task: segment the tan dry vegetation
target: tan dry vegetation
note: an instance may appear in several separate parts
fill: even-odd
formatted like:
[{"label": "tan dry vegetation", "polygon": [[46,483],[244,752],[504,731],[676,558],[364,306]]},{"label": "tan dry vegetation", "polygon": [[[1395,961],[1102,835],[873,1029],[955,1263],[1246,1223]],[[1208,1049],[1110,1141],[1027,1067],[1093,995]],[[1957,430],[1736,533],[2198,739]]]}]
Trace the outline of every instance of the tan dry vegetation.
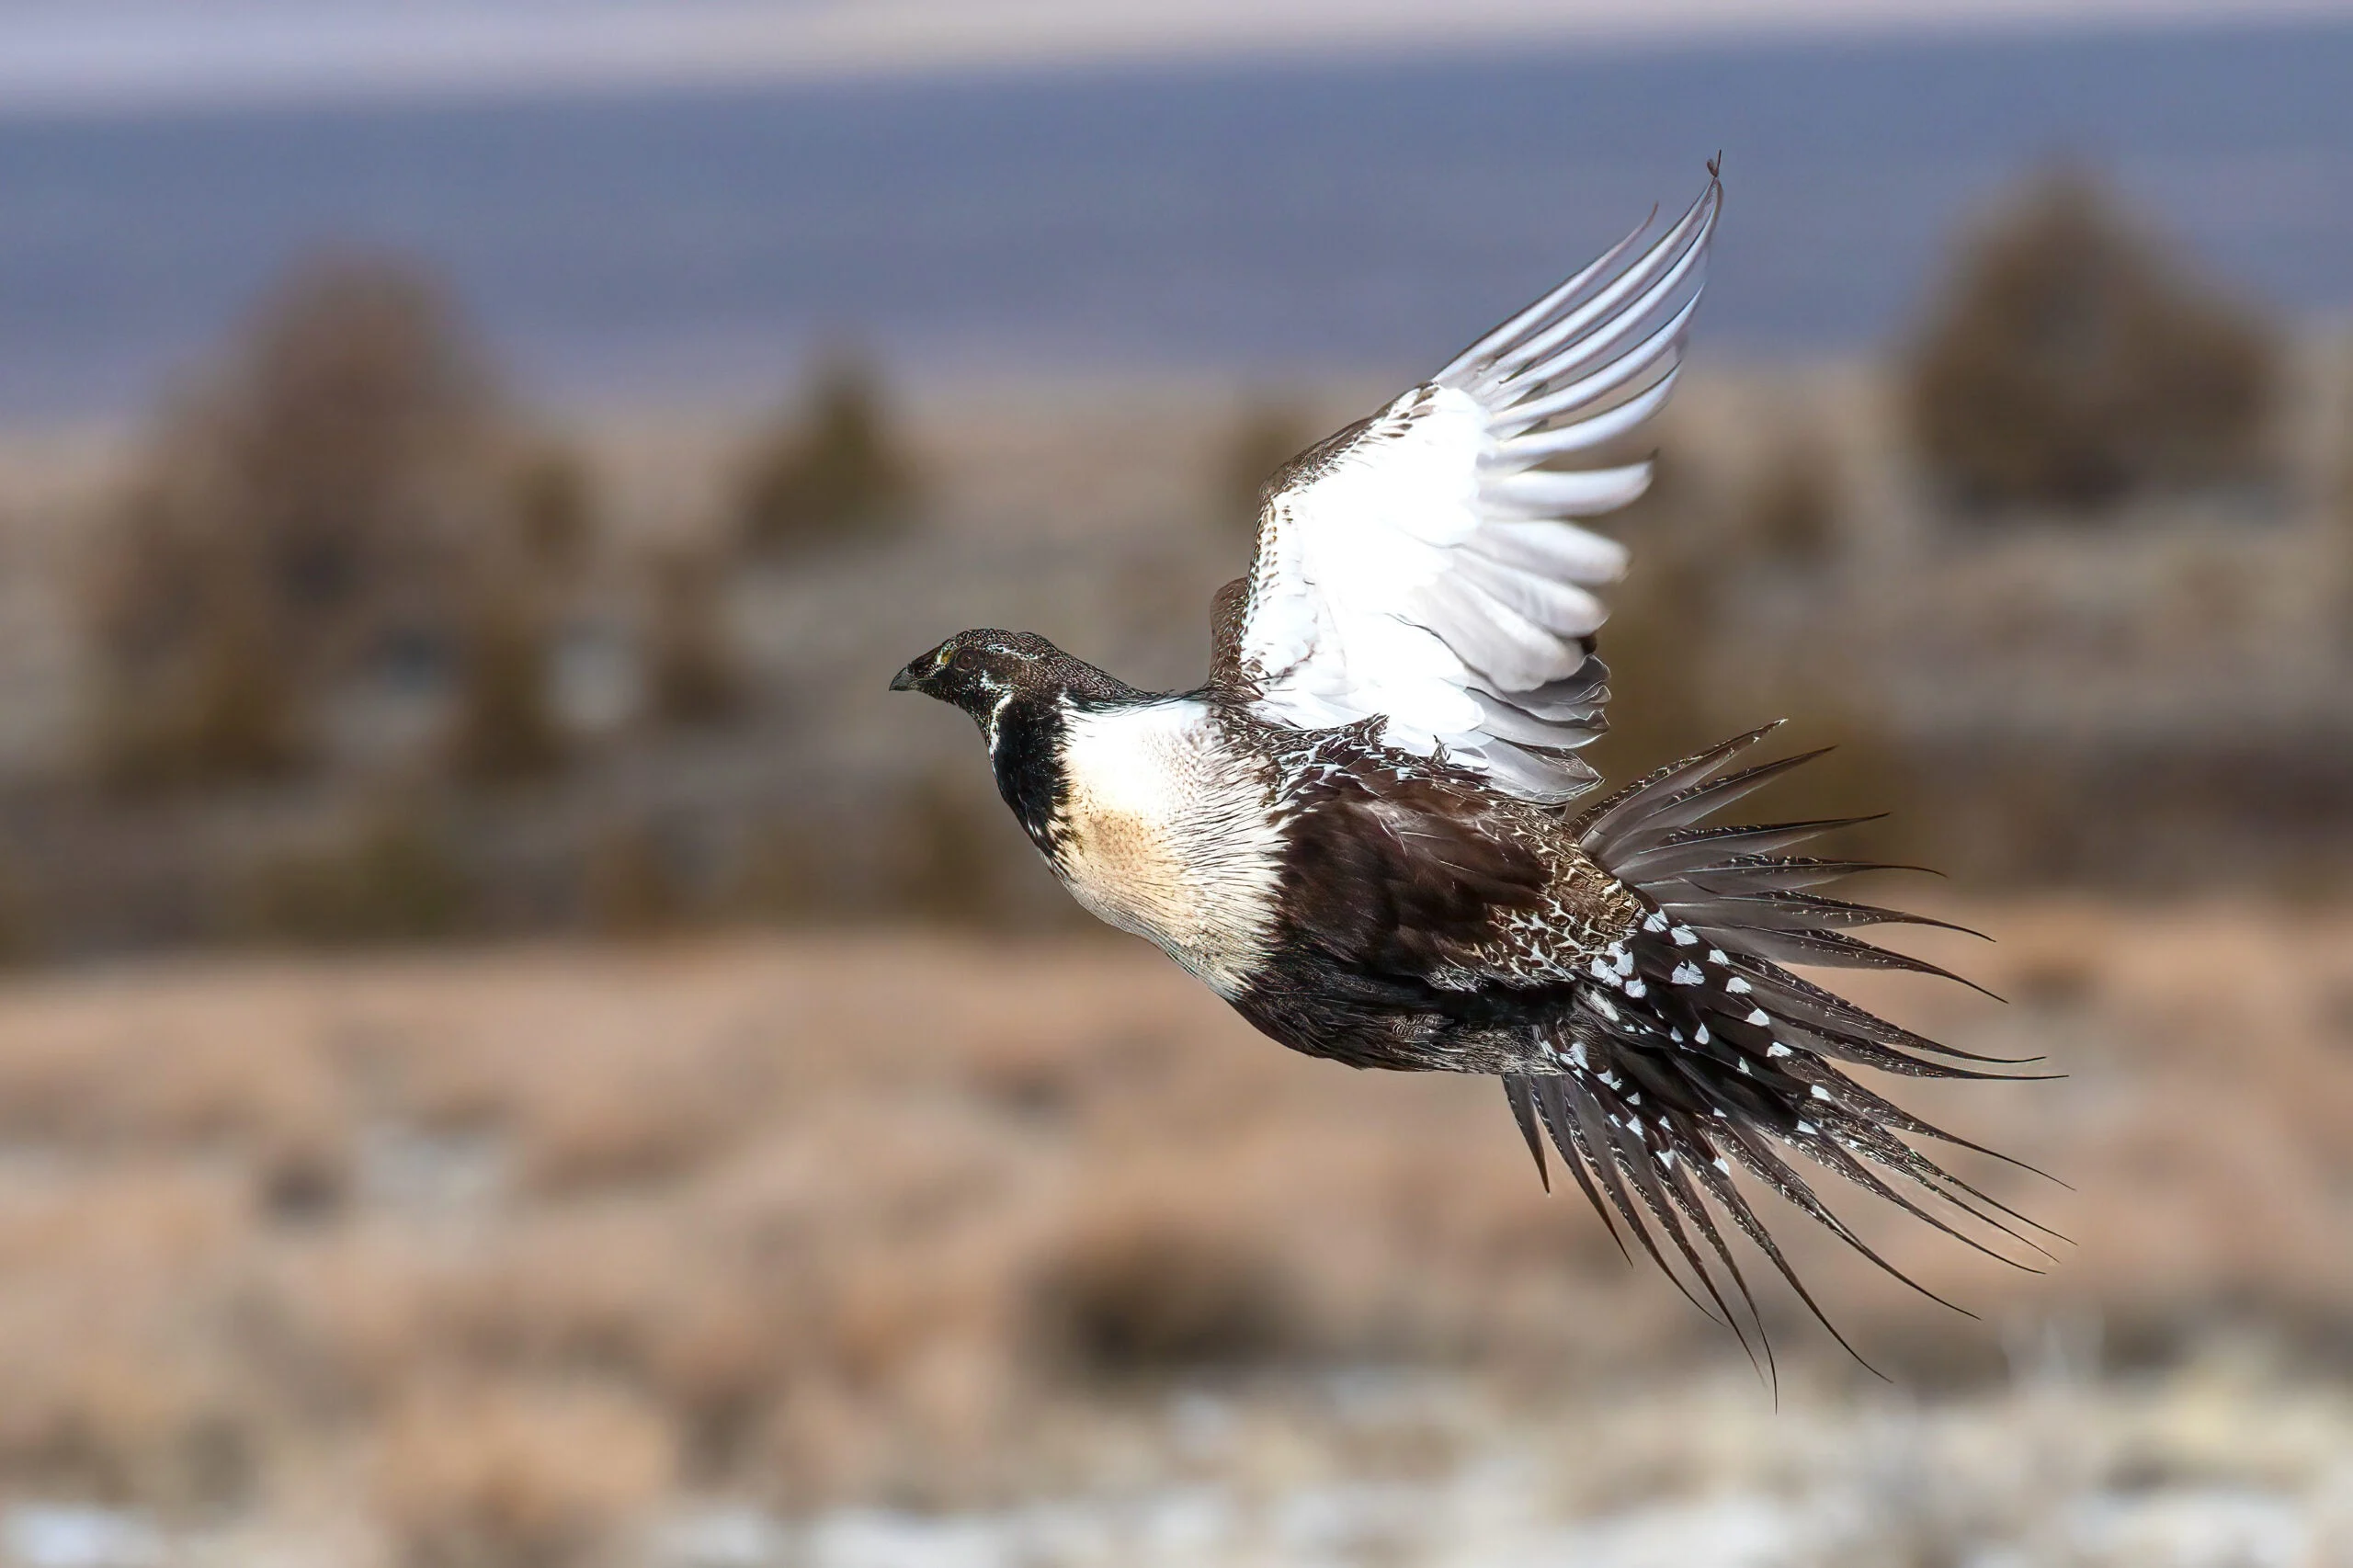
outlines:
[{"label": "tan dry vegetation", "polygon": [[[1341,1366],[1418,1366],[1487,1380],[1530,1406],[1618,1399],[1738,1354],[1645,1271],[1627,1268],[1572,1190],[1544,1194],[1490,1084],[1358,1074],[1279,1051],[1152,953],[1103,939],[1030,947],[874,936],[289,964],[195,964],[20,980],[0,1000],[0,1486],[17,1495],[90,1495],[177,1510],[263,1504],[335,1485],[369,1499],[386,1544],[417,1565],[586,1561],[672,1486],[740,1491],[793,1509],[848,1499],[950,1506],[1105,1483],[1174,1463],[1154,1423],[1120,1415],[1173,1387],[1250,1389]],[[2053,902],[1973,910],[2003,945],[1951,955],[2018,1002],[2009,1007],[1901,979],[1859,990],[1972,1050],[2049,1051],[2064,1082],[1910,1090],[1936,1116],[2067,1176],[2074,1193],[1974,1165],[1996,1192],[2078,1238],[2047,1279],[2006,1272],[1908,1224],[1872,1224],[1894,1261],[1988,1316],[1976,1325],[1923,1301],[1790,1226],[1796,1252],[1859,1346],[1915,1390],[2007,1377],[2052,1325],[2097,1324],[2110,1365],[2175,1364],[2230,1329],[2304,1374],[2343,1375],[2353,1299],[2353,917],[2253,905],[2148,914]],[[1835,1404],[1858,1380],[1779,1293],[1767,1297],[1801,1406]]]},{"label": "tan dry vegetation", "polygon": [[412,1568],[558,1568],[590,1557],[669,1484],[672,1467],[667,1427],[641,1405],[575,1391],[557,1394],[475,1390],[418,1396],[392,1417],[385,1437],[374,1494],[401,1561]]}]

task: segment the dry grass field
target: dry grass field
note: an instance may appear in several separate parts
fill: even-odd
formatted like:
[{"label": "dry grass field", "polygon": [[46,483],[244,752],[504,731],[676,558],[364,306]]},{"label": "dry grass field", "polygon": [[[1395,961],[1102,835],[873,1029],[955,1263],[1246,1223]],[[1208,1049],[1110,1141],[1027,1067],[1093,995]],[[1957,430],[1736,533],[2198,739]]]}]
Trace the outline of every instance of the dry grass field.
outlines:
[{"label": "dry grass field", "polygon": [[1966,910],[2000,945],[1955,952],[2011,1006],[1899,979],[1869,998],[1973,1049],[2048,1051],[2064,1081],[1915,1096],[1953,1125],[2063,1175],[2072,1191],[1990,1167],[1992,1188],[2077,1240],[2047,1277],[2010,1272],[1905,1225],[1870,1225],[1895,1260],[1983,1314],[1960,1319],[1802,1235],[1795,1251],[1888,1386],[1859,1373],[1780,1296],[1768,1301],[1784,1361],[1779,1409],[1728,1339],[1618,1255],[1573,1191],[1545,1196],[1492,1085],[1358,1074],[1281,1052],[1144,948],[1106,938],[1026,947],[918,935],[766,937],[342,960],[165,962],[20,979],[0,994],[0,1480],[12,1506],[0,1542],[22,1562],[253,1562],[539,1568],[604,1562],[888,1564],[1142,1562],[2353,1563],[2353,915],[2255,904],[2152,910],[2020,902]]}]

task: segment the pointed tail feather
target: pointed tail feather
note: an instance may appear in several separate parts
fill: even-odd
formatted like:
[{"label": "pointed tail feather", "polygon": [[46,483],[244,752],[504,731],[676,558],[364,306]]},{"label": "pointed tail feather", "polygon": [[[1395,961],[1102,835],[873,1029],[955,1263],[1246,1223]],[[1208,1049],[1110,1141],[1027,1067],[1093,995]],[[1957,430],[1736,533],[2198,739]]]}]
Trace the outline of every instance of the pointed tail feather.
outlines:
[{"label": "pointed tail feather", "polygon": [[1853,929],[1893,922],[1965,930],[1940,921],[1819,892],[1848,877],[1901,867],[1783,853],[1856,819],[1745,826],[1703,826],[1704,820],[1820,753],[1727,770],[1772,730],[1768,725],[1664,768],[1589,809],[1574,824],[1583,848],[1643,900],[1643,918],[1599,955],[1546,1043],[1556,1071],[1506,1076],[1506,1097],[1541,1171],[1549,1140],[1615,1237],[1621,1225],[1696,1305],[1704,1298],[1740,1333],[1736,1301],[1772,1363],[1754,1300],[1725,1244],[1718,1215],[1755,1245],[1852,1355],[1773,1240],[1734,1173],[1765,1187],[1895,1278],[1951,1306],[1887,1262],[1826,1205],[1797,1171],[1810,1164],[2006,1263],[2033,1270],[2004,1247],[2052,1256],[2029,1232],[2065,1240],[1944,1168],[1907,1140],[1924,1139],[1995,1154],[1917,1118],[1847,1075],[1840,1062],[1914,1076],[1964,1078],[2040,1076],[1988,1070],[2022,1063],[1961,1051],[1899,1027],[1791,971],[1788,965],[1899,969],[1967,982],[1931,963],[1859,940]]}]

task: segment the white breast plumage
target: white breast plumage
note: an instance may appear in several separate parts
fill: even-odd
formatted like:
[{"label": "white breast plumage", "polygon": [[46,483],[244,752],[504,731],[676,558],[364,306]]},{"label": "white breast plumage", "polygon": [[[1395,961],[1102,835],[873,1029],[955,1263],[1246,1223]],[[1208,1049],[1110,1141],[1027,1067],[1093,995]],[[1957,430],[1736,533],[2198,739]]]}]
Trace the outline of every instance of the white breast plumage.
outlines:
[{"label": "white breast plumage", "polygon": [[1078,902],[1110,925],[1150,939],[1222,995],[1236,995],[1264,958],[1271,933],[1280,864],[1280,833],[1271,820],[1266,767],[1231,746],[1203,703],[1188,698],[1067,714],[1062,761],[1065,782],[1055,869]]}]

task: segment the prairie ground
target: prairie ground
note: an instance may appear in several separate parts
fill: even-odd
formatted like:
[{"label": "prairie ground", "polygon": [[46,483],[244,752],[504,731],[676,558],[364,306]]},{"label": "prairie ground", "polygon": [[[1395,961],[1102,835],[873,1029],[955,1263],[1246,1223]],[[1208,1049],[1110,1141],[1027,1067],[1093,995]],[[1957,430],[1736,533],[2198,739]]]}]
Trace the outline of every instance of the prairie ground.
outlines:
[{"label": "prairie ground", "polygon": [[605,1562],[2338,1563],[2353,1550],[2353,914],[2255,903],[2150,909],[2041,900],[1959,910],[2000,940],[1936,947],[2011,1004],[1909,978],[1856,985],[1865,1000],[1971,1050],[2049,1056],[2055,1083],[1898,1086],[1934,1119],[2064,1177],[2065,1188],[1985,1161],[1966,1167],[1996,1195],[2075,1239],[2033,1276],[1847,1202],[1891,1260],[1980,1316],[1956,1316],[1786,1222],[1795,1261],[1884,1384],[1849,1362],[1783,1291],[1760,1289],[1780,1363],[1779,1402],[1732,1341],[1619,1253],[1571,1188],[1546,1195],[1492,1084],[1357,1073],[1279,1051],[1140,944],[1098,937],[1024,946],[919,934],[797,935],[341,959],[177,960],[25,977],[0,994],[0,1549],[41,1564],[176,1560],[543,1568]]}]

